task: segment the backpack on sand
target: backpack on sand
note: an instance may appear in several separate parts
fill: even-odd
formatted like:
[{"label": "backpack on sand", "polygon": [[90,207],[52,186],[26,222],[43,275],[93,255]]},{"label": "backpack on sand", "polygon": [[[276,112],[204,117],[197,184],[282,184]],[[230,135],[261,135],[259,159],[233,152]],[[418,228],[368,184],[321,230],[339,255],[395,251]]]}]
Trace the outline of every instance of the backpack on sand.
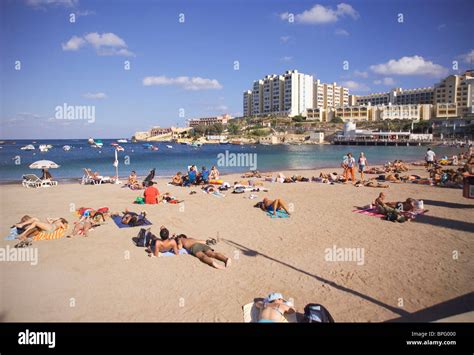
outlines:
[{"label": "backpack on sand", "polygon": [[319,304],[310,303],[305,306],[304,311],[304,322],[309,323],[334,323],[334,319],[329,312],[325,307]]},{"label": "backpack on sand", "polygon": [[151,232],[147,232],[145,228],[141,228],[136,238],[134,238],[134,240],[136,244],[137,247],[147,247],[151,245],[152,240],[154,236]]}]

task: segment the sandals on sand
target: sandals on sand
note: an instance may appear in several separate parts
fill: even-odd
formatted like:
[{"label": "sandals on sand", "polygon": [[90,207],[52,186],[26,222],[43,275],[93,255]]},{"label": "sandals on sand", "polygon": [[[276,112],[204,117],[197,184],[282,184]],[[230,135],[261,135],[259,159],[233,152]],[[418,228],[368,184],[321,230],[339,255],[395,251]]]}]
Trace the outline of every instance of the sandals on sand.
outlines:
[{"label": "sandals on sand", "polygon": [[23,248],[28,247],[32,245],[32,240],[28,238],[26,239],[21,241],[14,246],[16,248]]}]

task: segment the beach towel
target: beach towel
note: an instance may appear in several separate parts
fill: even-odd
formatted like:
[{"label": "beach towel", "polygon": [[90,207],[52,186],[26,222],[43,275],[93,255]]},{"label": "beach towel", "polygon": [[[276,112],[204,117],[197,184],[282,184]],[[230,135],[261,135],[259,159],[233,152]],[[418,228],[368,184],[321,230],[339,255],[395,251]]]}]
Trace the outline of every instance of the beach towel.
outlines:
[{"label": "beach towel", "polygon": [[353,212],[370,216],[379,217],[384,217],[384,215],[379,213],[376,208],[369,208],[365,209],[359,209],[353,210]]},{"label": "beach towel", "polygon": [[271,217],[272,218],[289,218],[289,215],[283,210],[277,210],[276,215],[273,214],[273,212],[267,211],[267,216]]},{"label": "beach towel", "polygon": [[[243,314],[244,322],[247,323],[258,323],[259,309],[256,307],[254,301],[243,306]],[[297,323],[296,313],[291,313],[293,314],[285,314],[285,318],[287,323]]]},{"label": "beach towel", "polygon": [[[161,252],[159,253],[159,257],[166,256],[175,256],[174,252],[170,251],[168,251],[163,253]],[[179,255],[186,255],[190,253],[185,249],[184,248],[179,250]]]},{"label": "beach towel", "polygon": [[[376,208],[368,208],[366,209],[359,209],[353,210],[353,212],[366,215],[371,216],[382,218],[386,216],[378,212]],[[402,212],[402,214],[409,215],[414,218],[414,217],[418,215],[422,215],[428,212],[430,210],[416,210],[412,212]]]},{"label": "beach towel", "polygon": [[[121,222],[122,217],[118,215],[114,215],[116,216],[111,216],[112,219],[119,228],[131,228],[132,226],[130,226]],[[145,223],[141,225],[133,226],[135,227],[141,227],[145,225],[152,225],[152,223],[148,220],[145,217],[144,221]]]},{"label": "beach towel", "polygon": [[32,239],[33,241],[44,240],[50,240],[59,239],[65,236],[66,228],[60,227],[59,227],[52,232],[49,232],[43,231],[36,234],[34,236]]},{"label": "beach towel", "polygon": [[5,240],[15,240],[18,235],[18,232],[16,227],[12,227],[10,230],[10,232],[8,236],[3,239]]}]

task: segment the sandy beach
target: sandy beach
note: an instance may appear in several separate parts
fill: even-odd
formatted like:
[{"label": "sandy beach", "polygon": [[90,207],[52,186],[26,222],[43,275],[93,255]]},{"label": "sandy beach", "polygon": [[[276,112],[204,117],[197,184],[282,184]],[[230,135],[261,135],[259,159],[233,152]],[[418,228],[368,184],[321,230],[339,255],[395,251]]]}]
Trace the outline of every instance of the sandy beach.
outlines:
[{"label": "sandy beach", "polygon": [[[323,304],[338,322],[380,322],[392,320],[416,320],[431,321],[439,311],[444,315],[467,312],[473,303],[465,300],[474,290],[474,201],[462,197],[462,190],[404,183],[391,185],[388,189],[371,188],[340,184],[331,185],[311,182],[287,184],[265,183],[270,192],[258,192],[259,199],[248,199],[250,193],[233,194],[229,191],[221,198],[203,193],[198,187],[188,188],[167,186],[167,180],[158,180],[157,188],[184,200],[184,204],[134,205],[133,200],[142,193],[115,185],[84,186],[77,184],[62,184],[52,188],[27,189],[19,185],[1,185],[1,248],[12,247],[17,242],[3,240],[11,225],[27,214],[43,219],[47,217],[63,217],[71,222],[78,219],[71,210],[81,207],[108,207],[113,211],[131,210],[137,212],[146,210],[154,232],[158,232],[161,225],[168,227],[171,233],[183,233],[199,239],[219,238],[215,249],[232,258],[232,265],[225,270],[216,270],[201,263],[191,255],[149,258],[144,250],[131,243],[140,228],[119,229],[110,219],[85,237],[65,238],[58,240],[33,242],[38,251],[38,264],[33,266],[28,262],[0,262],[2,289],[0,296],[0,316],[2,321],[54,322],[61,321],[243,322],[242,306],[271,292],[280,292],[293,300],[298,312],[310,302]],[[426,214],[406,223],[395,223],[352,212],[356,208],[371,203],[383,189],[389,201],[404,200],[408,197],[424,200]],[[253,205],[265,197],[285,199],[293,210],[290,218],[274,220]],[[363,248],[363,263],[353,261],[327,261],[324,254],[328,248]],[[319,176],[319,171],[299,171],[304,177]],[[240,179],[238,175],[230,175],[223,178],[231,183]],[[426,176],[424,169],[413,168],[413,172]],[[191,189],[198,192],[190,196]]]}]

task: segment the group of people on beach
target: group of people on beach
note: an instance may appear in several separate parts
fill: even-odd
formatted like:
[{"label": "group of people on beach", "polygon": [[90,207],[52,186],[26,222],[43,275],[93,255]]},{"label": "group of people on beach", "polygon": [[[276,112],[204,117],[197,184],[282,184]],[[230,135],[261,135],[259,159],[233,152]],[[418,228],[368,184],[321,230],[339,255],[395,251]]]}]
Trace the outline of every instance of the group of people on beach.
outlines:
[{"label": "group of people on beach", "polygon": [[183,186],[188,187],[192,185],[197,185],[208,184],[219,179],[220,174],[216,166],[212,166],[211,170],[209,170],[203,165],[200,172],[197,168],[195,164],[188,167],[187,175],[183,175],[180,171],[175,174],[172,179],[171,184],[177,186]]}]

